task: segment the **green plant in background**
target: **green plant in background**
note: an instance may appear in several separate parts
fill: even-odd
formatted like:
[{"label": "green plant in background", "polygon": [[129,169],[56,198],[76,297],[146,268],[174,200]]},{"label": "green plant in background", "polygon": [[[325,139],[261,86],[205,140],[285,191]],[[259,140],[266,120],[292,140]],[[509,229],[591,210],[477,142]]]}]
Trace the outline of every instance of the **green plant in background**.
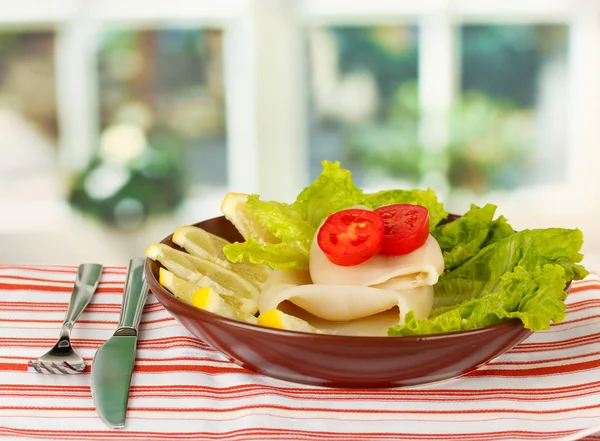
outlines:
[{"label": "green plant in background", "polygon": [[[182,150],[183,140],[176,132],[165,127],[153,128],[146,136],[152,141],[139,148],[131,147],[136,143],[125,144],[130,140],[124,133],[121,139],[123,143],[108,151],[101,152],[82,173],[73,180],[68,200],[74,208],[101,221],[110,226],[125,229],[131,229],[139,226],[151,216],[171,213],[182,201],[185,195],[186,181]],[[133,148],[131,153],[124,152],[129,148]],[[129,130],[136,131],[135,125]]]},{"label": "green plant in background", "polygon": [[[536,169],[534,162],[535,131],[534,110],[538,97],[538,76],[548,60],[560,60],[566,49],[567,26],[559,25],[466,25],[461,28],[461,92],[449,112],[450,138],[443,152],[432,153],[423,148],[418,134],[419,116],[417,76],[418,52],[414,43],[406,43],[418,37],[418,29],[409,27],[385,28],[332,28],[338,47],[338,62],[342,76],[365,68],[371,74],[378,88],[379,102],[377,113],[364,122],[339,124],[344,150],[350,167],[365,168],[377,174],[409,180],[416,184],[422,180],[425,172],[433,168],[446,174],[451,189],[465,188],[478,192],[500,189],[511,189],[530,181]],[[536,161],[544,160],[537,155]]]},{"label": "green plant in background", "polygon": [[[495,100],[482,93],[470,92],[463,95],[456,100],[449,115],[450,127],[450,139],[443,155],[448,164],[448,180],[452,188],[467,188],[477,191],[502,188],[513,188],[519,184],[519,176],[527,172],[530,165],[530,152],[528,148],[532,143],[533,119],[531,112],[519,109],[508,101]],[[418,131],[419,114],[418,101],[418,88],[416,82],[405,82],[394,94],[388,117],[382,123],[369,123],[347,128],[346,141],[353,162],[364,164],[391,177],[407,179],[417,183],[424,173],[439,157],[428,158],[429,153],[420,142]]]},{"label": "green plant in background", "polygon": [[499,100],[478,92],[469,92],[462,95],[455,103],[450,114],[451,137],[447,150],[449,161],[448,179],[451,187],[466,188],[481,192],[492,189],[511,189],[517,187],[522,180],[522,176],[531,171],[532,152],[530,148],[533,144],[534,123],[532,112],[524,109],[519,109],[512,102]]},{"label": "green plant in background", "polygon": [[346,127],[344,134],[344,142],[347,147],[349,167],[353,164],[361,164],[376,172],[392,177],[406,179],[417,183],[421,177],[421,165],[423,150],[419,140],[418,126],[419,114],[417,82],[407,81],[397,88],[387,112],[388,116],[382,121]]},{"label": "green plant in background", "polygon": [[339,133],[339,141],[344,148],[339,150],[335,159],[339,159],[350,168],[356,170],[367,170],[371,173],[418,181],[420,174],[421,151],[418,139],[418,101],[414,79],[418,77],[418,50],[416,42],[418,32],[416,26],[382,26],[380,27],[337,27],[330,29],[338,50],[338,66],[341,77],[356,71],[367,71],[372,76],[380,97],[377,109],[372,119],[359,123],[351,123],[341,124],[337,121],[320,120],[321,128],[326,127]]},{"label": "green plant in background", "polygon": [[[332,29],[339,50],[339,69],[342,74],[368,68],[375,78],[377,86],[382,97],[390,97],[397,93],[397,87],[399,83],[417,78],[419,56],[418,47],[416,43],[418,31],[416,26],[380,26],[376,27],[337,27]],[[379,110],[380,114],[387,115],[390,107],[384,104]]]},{"label": "green plant in background", "polygon": [[[201,141],[218,139],[225,131],[221,65],[218,55],[221,47],[221,32],[202,29],[123,30],[119,29],[104,29],[101,35],[99,50],[100,122],[101,134],[96,157],[83,173],[73,180],[68,200],[72,206],[105,224],[120,228],[135,228],[152,216],[171,215],[184,199],[192,185],[203,183],[206,175],[221,177],[209,158],[201,164],[190,160],[192,151],[204,146]],[[203,150],[218,149],[226,143],[213,142]]]}]

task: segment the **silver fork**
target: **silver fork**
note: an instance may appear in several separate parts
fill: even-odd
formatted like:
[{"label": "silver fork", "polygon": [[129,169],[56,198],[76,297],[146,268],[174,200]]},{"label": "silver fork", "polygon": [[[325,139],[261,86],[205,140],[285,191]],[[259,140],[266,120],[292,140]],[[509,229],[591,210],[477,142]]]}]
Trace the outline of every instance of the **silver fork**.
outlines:
[{"label": "silver fork", "polygon": [[75,322],[91,300],[93,295],[97,288],[100,277],[103,267],[99,264],[81,264],[78,269],[76,279],[70,299],[69,305],[61,329],[59,339],[52,349],[34,361],[29,360],[28,365],[30,371],[32,369],[39,373],[50,374],[74,374],[79,373],[85,369],[86,364],[82,357],[77,354],[72,348],[70,340],[70,334]]}]

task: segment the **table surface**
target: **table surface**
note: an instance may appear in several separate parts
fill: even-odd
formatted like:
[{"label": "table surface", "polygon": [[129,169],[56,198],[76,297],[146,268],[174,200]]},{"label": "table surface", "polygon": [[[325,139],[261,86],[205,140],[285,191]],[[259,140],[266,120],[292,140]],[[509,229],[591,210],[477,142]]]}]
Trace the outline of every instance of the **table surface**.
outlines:
[{"label": "table surface", "polygon": [[[257,375],[230,362],[203,342],[193,337],[150,295],[144,310],[129,403],[127,427],[119,432],[111,431],[98,418],[91,399],[89,368],[82,375],[68,376],[41,375],[27,371],[27,360],[36,358],[52,346],[56,339],[66,310],[77,268],[73,266],[24,266],[0,265],[0,437],[73,440],[96,439],[269,440],[573,440],[600,441],[600,409],[600,277],[593,272],[585,281],[576,282],[568,299],[568,317],[548,331],[536,333],[512,350],[464,377],[430,385],[406,388],[367,390],[322,388],[289,383]],[[119,316],[125,272],[123,267],[106,267],[93,300],[77,322],[73,331],[73,343],[77,351],[90,363],[96,350],[114,331]]]}]

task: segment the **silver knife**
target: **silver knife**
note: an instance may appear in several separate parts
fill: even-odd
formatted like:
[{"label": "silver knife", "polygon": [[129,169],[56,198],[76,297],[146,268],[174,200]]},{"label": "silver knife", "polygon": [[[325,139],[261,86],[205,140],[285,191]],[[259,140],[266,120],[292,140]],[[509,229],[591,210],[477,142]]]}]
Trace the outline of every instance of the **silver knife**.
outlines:
[{"label": "silver knife", "polygon": [[134,365],[138,332],[138,328],[148,291],[148,287],[143,275],[144,259],[137,258],[130,261],[126,280],[121,312],[118,327],[114,334],[99,348],[94,357],[91,370],[92,396],[97,413],[106,425],[111,428],[124,428],[126,416],[131,377]]}]

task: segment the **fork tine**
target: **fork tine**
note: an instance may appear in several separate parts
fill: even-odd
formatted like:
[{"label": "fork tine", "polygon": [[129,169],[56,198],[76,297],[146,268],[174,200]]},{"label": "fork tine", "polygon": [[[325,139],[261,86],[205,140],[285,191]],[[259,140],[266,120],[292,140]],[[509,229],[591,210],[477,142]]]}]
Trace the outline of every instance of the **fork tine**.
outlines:
[{"label": "fork tine", "polygon": [[54,373],[67,374],[69,373],[64,369],[53,362],[51,365],[52,369],[55,369],[53,370],[58,371]]},{"label": "fork tine", "polygon": [[30,359],[27,363],[28,371],[32,372],[34,371],[41,374],[78,374],[84,371],[86,366],[85,362],[81,359],[81,367],[78,363],[72,364],[65,360],[60,360],[52,361],[41,358],[34,361]]},{"label": "fork tine", "polygon": [[39,362],[39,364],[41,368],[46,370],[48,374],[55,374],[55,372],[43,362]]},{"label": "fork tine", "polygon": [[38,373],[42,374],[44,373],[39,367],[37,364],[37,362],[34,362],[30,360],[28,363],[28,368],[33,369]]},{"label": "fork tine", "polygon": [[66,373],[73,374],[81,372],[72,366],[66,361],[63,361],[63,368],[65,369]]}]

